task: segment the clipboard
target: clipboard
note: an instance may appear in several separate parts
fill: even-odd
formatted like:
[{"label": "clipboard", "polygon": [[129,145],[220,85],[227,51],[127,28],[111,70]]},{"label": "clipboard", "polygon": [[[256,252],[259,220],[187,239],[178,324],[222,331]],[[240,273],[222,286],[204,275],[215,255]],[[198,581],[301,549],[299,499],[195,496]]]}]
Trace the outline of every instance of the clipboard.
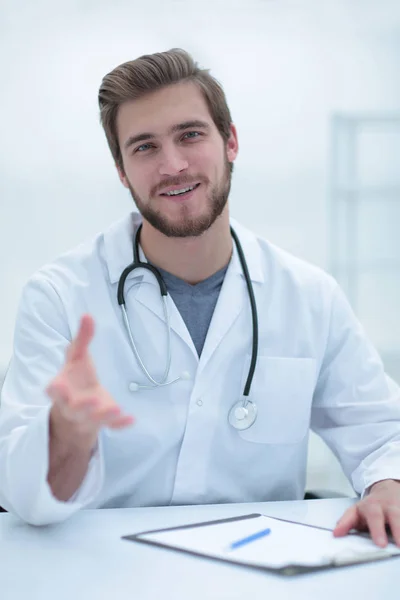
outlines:
[{"label": "clipboard", "polygon": [[[331,529],[264,515],[260,513],[252,513],[234,517],[202,522],[155,530],[146,531],[121,537],[125,540],[153,546],[234,565],[287,577],[352,566],[400,557],[400,549],[392,542],[384,549],[378,548],[366,533],[352,532],[343,538],[333,538]],[[226,541],[234,542],[238,537],[248,535],[267,527],[271,527],[271,535],[234,551],[227,547]],[[302,555],[302,560],[297,559]],[[297,552],[297,558],[293,559]]]}]

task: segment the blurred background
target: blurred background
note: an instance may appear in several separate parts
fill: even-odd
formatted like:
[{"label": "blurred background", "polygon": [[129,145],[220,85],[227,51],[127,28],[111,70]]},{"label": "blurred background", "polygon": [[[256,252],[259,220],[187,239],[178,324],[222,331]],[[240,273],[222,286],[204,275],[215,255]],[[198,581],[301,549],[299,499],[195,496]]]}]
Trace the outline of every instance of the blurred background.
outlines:
[{"label": "blurred background", "polygon": [[[130,195],[119,182],[98,118],[97,93],[102,77],[120,63],[145,54],[182,46],[222,82],[239,133],[240,151],[235,170],[231,200],[231,215],[287,250],[333,273],[345,290],[355,310],[381,354],[389,373],[400,382],[400,242],[398,238],[400,215],[400,0],[145,0],[35,0],[0,0],[0,61],[1,83],[0,106],[0,270],[1,290],[0,335],[0,373],[4,373],[11,355],[14,323],[21,288],[32,272],[55,256],[100,231],[132,209]],[[310,441],[308,486],[352,493],[333,454],[313,435]]]}]

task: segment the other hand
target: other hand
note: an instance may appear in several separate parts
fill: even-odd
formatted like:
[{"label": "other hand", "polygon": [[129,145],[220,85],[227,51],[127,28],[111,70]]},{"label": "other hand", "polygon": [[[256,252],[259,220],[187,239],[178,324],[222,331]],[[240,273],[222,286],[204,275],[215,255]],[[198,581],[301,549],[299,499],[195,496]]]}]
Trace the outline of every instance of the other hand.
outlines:
[{"label": "other hand", "polygon": [[388,538],[385,526],[389,526],[396,545],[400,547],[400,481],[397,481],[388,479],[378,482],[371,486],[370,493],[360,501],[349,508],[344,514],[338,522],[333,532],[335,537],[340,537],[345,535],[352,529],[365,530],[369,530],[373,540],[379,547],[386,547],[388,543]]}]

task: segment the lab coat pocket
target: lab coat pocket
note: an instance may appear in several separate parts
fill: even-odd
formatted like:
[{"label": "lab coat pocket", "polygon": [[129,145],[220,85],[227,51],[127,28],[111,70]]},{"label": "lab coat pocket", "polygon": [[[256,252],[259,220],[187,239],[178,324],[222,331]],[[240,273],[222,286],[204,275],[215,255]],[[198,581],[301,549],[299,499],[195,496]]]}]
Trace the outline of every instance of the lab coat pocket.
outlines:
[{"label": "lab coat pocket", "polygon": [[[250,442],[276,444],[291,444],[298,443],[304,439],[309,427],[311,407],[316,378],[316,361],[312,358],[267,357],[258,356],[253,382],[250,391],[249,399],[257,405],[257,418],[255,422],[249,429],[237,432],[243,439]],[[248,356],[243,370],[241,389],[243,389],[247,377],[250,361],[250,356]]]}]

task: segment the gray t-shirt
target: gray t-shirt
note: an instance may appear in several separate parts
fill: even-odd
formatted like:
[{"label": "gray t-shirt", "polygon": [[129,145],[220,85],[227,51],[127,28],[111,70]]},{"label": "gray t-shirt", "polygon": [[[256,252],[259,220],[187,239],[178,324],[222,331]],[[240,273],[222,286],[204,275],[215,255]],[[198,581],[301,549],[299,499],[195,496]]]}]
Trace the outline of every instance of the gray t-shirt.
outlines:
[{"label": "gray t-shirt", "polygon": [[207,333],[228,266],[226,266],[205,280],[194,285],[188,283],[162,269],[159,269],[167,287],[168,291],[176,305],[187,327],[197,351],[200,357],[203,348]]}]

